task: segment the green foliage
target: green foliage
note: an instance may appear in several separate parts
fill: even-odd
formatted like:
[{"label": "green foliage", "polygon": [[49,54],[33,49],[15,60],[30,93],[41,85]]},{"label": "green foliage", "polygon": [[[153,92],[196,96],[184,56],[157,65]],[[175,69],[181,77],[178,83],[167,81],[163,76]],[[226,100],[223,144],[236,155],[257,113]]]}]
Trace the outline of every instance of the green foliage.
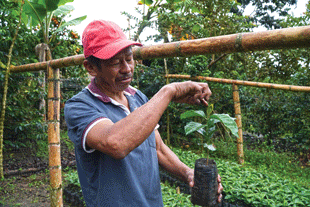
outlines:
[{"label": "green foliage", "polygon": [[[185,112],[181,114],[181,119],[192,118],[197,117],[201,118],[201,122],[195,122],[191,121],[187,123],[185,127],[184,127],[186,135],[190,134],[194,132],[197,132],[204,136],[205,140],[205,141],[209,142],[213,136],[216,130],[217,123],[221,123],[221,124],[227,131],[231,132],[233,136],[238,137],[238,128],[234,118],[231,117],[227,114],[217,114],[213,113],[213,104],[209,104],[206,115],[203,111],[198,111],[190,110]],[[204,146],[202,142],[200,144],[212,151],[216,151],[213,145],[204,144]]]},{"label": "green foliage", "polygon": [[281,27],[280,25],[282,21],[283,18],[288,15],[289,10],[290,11],[291,7],[296,6],[297,2],[297,0],[267,0],[263,1],[247,0],[237,0],[238,4],[237,3],[238,6],[233,7],[231,11],[237,14],[242,14],[247,6],[251,4],[251,6],[255,8],[253,8],[253,12],[251,17],[253,21],[267,28],[268,29],[277,29]]},{"label": "green foliage", "polygon": [[56,31],[50,39],[49,33],[50,31],[50,26],[53,16],[64,17],[75,9],[71,6],[63,5],[69,2],[73,2],[73,0],[47,0],[43,1],[35,0],[25,0],[24,10],[22,18],[25,24],[26,25],[31,28],[38,26],[38,24],[42,32],[43,36],[44,43],[49,44],[56,34],[56,32],[61,32],[68,26],[73,26],[81,23],[87,16],[80,17],[72,20],[63,24],[61,20]]},{"label": "green foliage", "polygon": [[[303,16],[297,17],[288,14],[292,6],[297,4],[295,0],[255,1],[248,0],[244,1],[206,1],[186,0],[170,2],[153,1],[146,13],[140,12],[143,17],[143,22],[139,22],[139,18],[126,14],[136,22],[136,35],[140,35],[147,26],[157,30],[158,34],[149,36],[148,40],[169,42],[174,41],[181,41],[237,33],[250,32],[259,25],[263,25],[266,29],[283,28],[310,25],[310,4],[307,4],[307,9]],[[308,47],[299,49],[281,50],[226,54],[204,55],[190,57],[166,58],[170,74],[185,74],[193,76],[207,76],[220,78],[272,83],[310,86],[310,55]],[[291,92],[249,87],[239,87],[242,112],[243,130],[261,134],[268,139],[268,143],[272,144],[274,140],[284,140],[304,151],[309,150],[310,146],[309,136],[310,120],[308,94],[301,92]],[[147,67],[146,74],[140,72],[138,76],[139,82],[145,82],[137,85],[150,97],[166,82],[162,77],[164,73],[164,64],[162,60],[148,60],[143,62]],[[211,102],[216,105],[216,113],[234,114],[231,85],[208,82],[212,92]],[[198,111],[198,107],[190,107],[172,103],[169,107],[171,131],[177,134],[184,134],[180,128],[185,122],[179,119],[178,115],[189,109]],[[254,7],[254,13],[250,16],[243,15],[245,8],[251,3]],[[162,131],[166,131],[166,113],[160,123]],[[172,143],[179,145],[181,141],[177,137]],[[171,79],[170,82],[181,81],[178,79]],[[191,140],[183,140],[189,142]]]},{"label": "green foliage", "polygon": [[[225,198],[228,202],[241,201],[246,204],[256,206],[283,206],[284,203],[287,206],[306,206],[310,205],[310,201],[309,178],[307,182],[295,182],[291,180],[294,179],[299,180],[298,174],[291,173],[296,167],[292,164],[285,167],[286,171],[279,174],[280,171],[275,171],[266,167],[266,163],[269,162],[267,157],[270,152],[266,153],[261,153],[260,161],[262,162],[254,168],[248,163],[244,165],[240,165],[235,162],[226,160],[216,159],[218,171],[222,178],[222,182],[224,189]],[[170,186],[166,183],[161,183],[164,205],[167,206],[191,206],[190,199],[190,195],[177,194],[175,186]],[[183,163],[194,169],[195,162],[197,159],[207,156],[204,154],[196,154],[190,151],[186,151],[176,148],[172,148],[172,149]],[[80,186],[76,170],[66,173],[64,180],[69,184]],[[275,157],[271,154],[270,159],[273,159],[281,164],[281,159],[286,158],[281,155]],[[307,174],[308,171],[304,171],[303,174]],[[276,168],[278,166],[272,165]]]},{"label": "green foliage", "polygon": [[[254,169],[259,170],[260,168],[265,169],[276,174],[284,179],[288,179],[299,184],[303,186],[310,186],[310,168],[306,168],[300,165],[298,158],[298,154],[289,152],[276,152],[268,147],[265,143],[255,143],[254,145],[249,142],[245,142],[244,146],[245,164],[243,165],[250,167]],[[234,162],[238,156],[237,155],[236,142],[230,139],[226,139],[214,138],[213,142],[217,149],[212,155],[218,159],[222,159]]]},{"label": "green foliage", "polygon": [[193,206],[193,205],[190,200],[191,195],[187,195],[182,193],[178,194],[175,186],[171,186],[167,183],[161,183],[161,187],[163,199],[163,202],[164,206],[168,207],[172,207],[172,206],[176,207],[183,206]]},{"label": "green foliage", "polygon": [[[38,156],[45,156],[47,151],[47,127],[43,117],[43,110],[39,110],[39,104],[42,95],[46,97],[46,94],[42,94],[42,90],[38,87],[41,83],[38,73],[27,73],[11,74],[9,78],[9,84],[7,101],[6,118],[4,128],[4,144],[5,150],[22,148],[26,147],[34,150]],[[12,61],[12,65],[19,65],[38,62],[35,52],[35,46],[43,41],[42,31],[36,28],[30,29],[24,24],[22,24],[13,50]],[[14,11],[18,9],[18,4],[13,2],[5,1],[1,1],[0,6],[0,63],[6,63],[9,49],[17,23],[17,17]],[[78,36],[71,30],[66,28],[61,32],[56,32],[57,35],[50,42],[51,51],[54,58],[60,58],[82,53],[82,49],[77,40]],[[73,77],[79,77],[82,85],[86,84],[86,72],[81,66],[66,68],[61,68],[62,72],[62,78]],[[0,65],[0,92],[3,91],[3,84],[5,69]],[[49,29],[54,32],[59,26],[53,21]],[[72,92],[63,92],[63,97],[67,97]],[[0,94],[0,100],[2,100],[2,92]],[[60,17],[54,17],[60,21]]]},{"label": "green foliage", "polygon": [[[301,184],[294,182],[290,179],[283,178],[283,177],[276,174],[271,170],[262,165],[258,166],[258,168],[254,169],[250,166],[244,165],[240,165],[234,162],[217,159],[216,161],[218,170],[221,176],[225,194],[228,202],[233,202],[241,199],[246,204],[257,206],[282,206],[286,204],[285,206],[305,206],[310,205],[310,196],[309,183],[301,185]],[[184,151],[179,149],[173,148],[173,150],[180,159],[183,162],[193,168],[195,160],[205,156],[204,154],[200,155],[195,154],[189,151]],[[288,176],[292,177],[296,176],[287,172]],[[294,166],[290,167],[294,169]]]}]

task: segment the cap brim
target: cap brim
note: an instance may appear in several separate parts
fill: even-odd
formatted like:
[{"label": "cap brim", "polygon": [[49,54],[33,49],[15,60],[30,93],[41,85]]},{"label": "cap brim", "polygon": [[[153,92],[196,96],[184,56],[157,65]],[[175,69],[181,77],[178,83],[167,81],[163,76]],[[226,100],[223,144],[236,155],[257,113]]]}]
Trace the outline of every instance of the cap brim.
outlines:
[{"label": "cap brim", "polygon": [[143,46],[142,44],[134,41],[128,40],[119,40],[121,41],[114,42],[109,44],[105,46],[94,54],[92,55],[100,59],[109,59],[116,55],[118,53],[122,50],[130,46],[136,45],[137,46]]}]

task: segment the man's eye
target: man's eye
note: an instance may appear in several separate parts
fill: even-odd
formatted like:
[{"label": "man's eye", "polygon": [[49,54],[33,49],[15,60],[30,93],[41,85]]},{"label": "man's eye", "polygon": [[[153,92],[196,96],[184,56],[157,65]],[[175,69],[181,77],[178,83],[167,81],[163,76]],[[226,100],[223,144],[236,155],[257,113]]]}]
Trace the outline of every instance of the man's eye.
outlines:
[{"label": "man's eye", "polygon": [[120,64],[120,62],[113,62],[112,65],[116,65]]}]

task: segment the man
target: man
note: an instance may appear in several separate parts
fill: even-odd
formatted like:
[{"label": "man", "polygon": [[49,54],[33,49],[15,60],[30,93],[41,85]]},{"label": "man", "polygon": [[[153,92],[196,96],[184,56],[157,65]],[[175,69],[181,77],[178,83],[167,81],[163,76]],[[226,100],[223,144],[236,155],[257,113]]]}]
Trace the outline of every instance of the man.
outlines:
[{"label": "man", "polygon": [[[139,43],[128,40],[123,32],[115,23],[108,21],[93,21],[84,30],[82,39],[85,57],[84,66],[90,75],[94,77],[89,85],[65,104],[65,115],[69,137],[74,143],[79,177],[86,206],[131,206],[154,207],[163,206],[160,183],[158,164],[168,171],[176,175],[193,186],[194,171],[180,161],[177,157],[163,142],[157,129],[158,121],[171,101],[183,103],[207,105],[211,92],[207,84],[191,82],[173,83],[165,86],[158,91],[150,101],[144,94],[130,86],[133,77],[134,67],[133,53],[132,52],[131,45],[143,46]],[[221,199],[222,186],[219,179],[219,199]]]}]

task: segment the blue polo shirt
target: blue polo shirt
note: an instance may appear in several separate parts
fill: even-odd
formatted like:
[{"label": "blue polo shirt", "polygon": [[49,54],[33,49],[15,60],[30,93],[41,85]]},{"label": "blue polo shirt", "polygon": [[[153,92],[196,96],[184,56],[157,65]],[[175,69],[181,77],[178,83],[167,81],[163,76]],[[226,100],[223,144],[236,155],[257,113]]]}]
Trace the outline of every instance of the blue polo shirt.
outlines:
[{"label": "blue polo shirt", "polygon": [[67,125],[69,138],[74,142],[78,173],[84,199],[88,207],[115,207],[119,206],[134,207],[154,207],[163,206],[162,196],[161,191],[155,137],[154,131],[142,144],[128,154],[124,159],[118,160],[111,157],[99,151],[93,149],[89,149],[86,145],[86,136],[90,129],[99,122],[105,119],[109,119],[115,123],[124,118],[137,108],[145,104],[148,100],[144,94],[130,86],[123,92],[129,101],[130,110],[123,105],[110,98],[106,95],[100,92],[92,80],[90,84],[79,93],[66,102],[64,112]]}]

